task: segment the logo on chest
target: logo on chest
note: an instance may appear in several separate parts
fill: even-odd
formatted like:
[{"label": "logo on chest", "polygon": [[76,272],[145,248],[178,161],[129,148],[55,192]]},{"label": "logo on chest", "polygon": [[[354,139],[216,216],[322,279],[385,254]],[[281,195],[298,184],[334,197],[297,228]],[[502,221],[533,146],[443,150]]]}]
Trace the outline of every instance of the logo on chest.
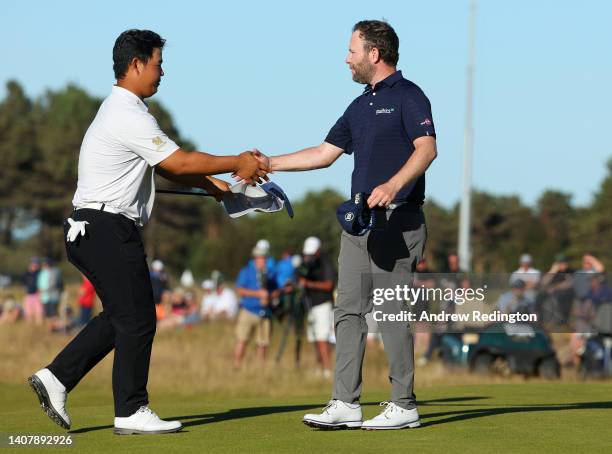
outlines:
[{"label": "logo on chest", "polygon": [[392,107],[390,108],[384,108],[376,109],[375,113],[376,115],[383,114],[391,114],[394,112],[394,108]]}]

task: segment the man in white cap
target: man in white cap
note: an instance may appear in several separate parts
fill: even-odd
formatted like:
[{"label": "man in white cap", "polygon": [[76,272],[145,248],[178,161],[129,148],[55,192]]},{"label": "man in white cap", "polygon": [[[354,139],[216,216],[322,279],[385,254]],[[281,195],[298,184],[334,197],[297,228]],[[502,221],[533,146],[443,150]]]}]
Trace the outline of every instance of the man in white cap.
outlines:
[{"label": "man in white cap", "polygon": [[525,285],[524,293],[526,298],[535,304],[537,293],[537,287],[540,281],[541,275],[540,271],[532,266],[532,258],[530,254],[525,253],[520,256],[519,263],[519,268],[510,275],[509,284],[512,287],[518,280],[522,281]]},{"label": "man in white cap", "polygon": [[158,305],[162,303],[163,296],[164,292],[169,291],[168,277],[164,270],[164,265],[162,261],[157,259],[151,263],[151,267],[150,276],[153,292],[153,296],[155,304]]},{"label": "man in white cap", "polygon": [[236,329],[236,336],[237,340],[234,353],[234,367],[239,368],[245,355],[248,342],[254,331],[258,355],[261,361],[265,360],[271,336],[271,309],[270,305],[276,285],[274,263],[270,261],[268,256],[270,245],[267,240],[263,239],[258,241],[252,251],[253,259],[241,270],[236,282],[236,291],[240,299],[240,309],[237,320]]},{"label": "man in white cap", "polygon": [[212,279],[205,280],[202,284],[205,294],[202,300],[201,313],[202,320],[209,320],[224,319],[231,320],[236,317],[238,310],[238,303],[236,295],[234,291],[226,286],[222,278],[218,278],[216,288]]},{"label": "man in white cap", "polygon": [[214,281],[211,279],[207,279],[202,282],[201,286],[204,293],[201,302],[200,310],[200,314],[201,318],[205,321],[210,320],[214,318],[214,309],[216,301],[215,288]]},{"label": "man in white cap", "polygon": [[331,366],[330,343],[333,333],[334,318],[333,313],[333,292],[335,280],[335,273],[329,258],[321,253],[321,240],[313,235],[305,240],[303,248],[304,261],[303,262],[304,274],[299,277],[298,285],[304,289],[304,296],[307,308],[307,337],[308,341],[315,344],[317,351],[318,361],[322,369],[323,378],[332,378]]}]

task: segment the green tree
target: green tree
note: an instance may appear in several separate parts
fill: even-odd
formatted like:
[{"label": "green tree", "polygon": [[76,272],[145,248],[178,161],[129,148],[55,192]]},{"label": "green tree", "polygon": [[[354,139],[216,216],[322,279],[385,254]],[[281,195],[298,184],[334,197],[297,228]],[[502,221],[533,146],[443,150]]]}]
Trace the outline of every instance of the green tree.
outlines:
[{"label": "green tree", "polygon": [[482,192],[475,191],[473,197],[472,237],[473,241],[473,269],[478,272],[502,272],[516,268],[519,255],[524,252],[532,252],[536,260],[535,264],[541,266],[538,255],[533,252],[535,246],[545,237],[542,230],[529,207],[523,205],[517,196],[496,196]]},{"label": "green tree", "polygon": [[71,201],[76,187],[78,158],[82,140],[100,105],[100,100],[92,97],[79,87],[71,84],[64,89],[57,91],[48,91],[36,102],[33,113],[36,130],[36,141],[39,157],[34,168],[36,183],[31,186],[29,192],[41,224],[39,239],[41,253],[58,259],[63,254],[63,219],[71,210]]},{"label": "green tree", "polygon": [[6,84],[7,96],[0,104],[0,155],[3,161],[0,167],[0,221],[1,243],[8,247],[13,241],[12,233],[20,220],[24,221],[31,220],[33,202],[30,192],[30,188],[37,183],[33,172],[37,154],[35,138],[35,130],[32,115],[32,103],[26,96],[21,86],[15,81],[10,81]]},{"label": "green tree", "polygon": [[546,263],[552,263],[556,254],[565,250],[569,247],[570,241],[570,227],[574,211],[571,205],[571,194],[564,193],[559,191],[549,190],[543,193],[538,200],[536,205],[537,219],[545,235],[545,241],[541,242],[535,253],[538,253]]},{"label": "green tree", "polygon": [[[184,196],[156,194],[155,208],[151,219],[144,230],[144,237],[148,256],[151,260],[161,257],[172,270],[181,271],[187,266],[192,247],[203,235],[209,233],[208,222],[203,217],[203,213],[212,202],[195,196]],[[171,114],[159,102],[151,101],[149,105],[149,111],[156,119],[161,129],[184,150],[195,150],[195,145],[181,136],[173,121]],[[178,188],[179,186],[156,175],[156,188]],[[213,217],[210,221],[212,226]]]},{"label": "green tree", "polygon": [[428,199],[424,206],[424,211],[428,228],[428,236],[426,246],[426,256],[431,263],[431,268],[438,272],[444,271],[447,264],[447,256],[451,253],[457,253],[458,219],[458,207],[448,210],[438,204],[432,199]]},{"label": "green tree", "polygon": [[573,258],[578,258],[583,254],[588,252],[594,254],[608,266],[612,263],[612,157],[607,163],[608,174],[604,179],[595,195],[591,206],[576,210],[576,213],[571,224],[571,232],[570,237],[571,241],[570,254]]}]

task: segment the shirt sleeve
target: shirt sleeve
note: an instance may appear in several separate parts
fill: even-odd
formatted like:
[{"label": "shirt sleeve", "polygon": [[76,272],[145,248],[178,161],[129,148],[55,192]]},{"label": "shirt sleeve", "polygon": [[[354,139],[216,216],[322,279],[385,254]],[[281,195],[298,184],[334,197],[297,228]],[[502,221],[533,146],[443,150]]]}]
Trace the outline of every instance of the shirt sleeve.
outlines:
[{"label": "shirt sleeve", "polygon": [[352,154],[352,137],[347,113],[348,108],[331,129],[325,138],[325,142],[329,143],[342,149],[347,154]]},{"label": "shirt sleeve", "polygon": [[142,112],[135,116],[133,121],[130,122],[129,127],[123,131],[121,139],[125,146],[141,157],[151,166],[155,166],[176,151],[180,147],[163,132],[159,126],[155,118],[150,114],[146,112]]},{"label": "shirt sleeve", "polygon": [[413,141],[420,137],[427,136],[436,136],[431,110],[431,106],[429,101],[422,91],[415,89],[409,92],[404,98],[402,104],[402,120],[403,126],[410,140]]}]

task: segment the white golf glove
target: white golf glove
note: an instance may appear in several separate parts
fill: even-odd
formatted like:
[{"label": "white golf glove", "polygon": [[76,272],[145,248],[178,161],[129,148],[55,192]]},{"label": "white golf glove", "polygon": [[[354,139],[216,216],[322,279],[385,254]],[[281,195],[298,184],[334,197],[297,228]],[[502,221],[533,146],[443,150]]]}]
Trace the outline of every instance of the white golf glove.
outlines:
[{"label": "white golf glove", "polygon": [[86,221],[75,221],[71,218],[66,219],[70,225],[67,235],[67,241],[74,242],[79,235],[84,236],[85,234],[85,225],[90,223]]}]

